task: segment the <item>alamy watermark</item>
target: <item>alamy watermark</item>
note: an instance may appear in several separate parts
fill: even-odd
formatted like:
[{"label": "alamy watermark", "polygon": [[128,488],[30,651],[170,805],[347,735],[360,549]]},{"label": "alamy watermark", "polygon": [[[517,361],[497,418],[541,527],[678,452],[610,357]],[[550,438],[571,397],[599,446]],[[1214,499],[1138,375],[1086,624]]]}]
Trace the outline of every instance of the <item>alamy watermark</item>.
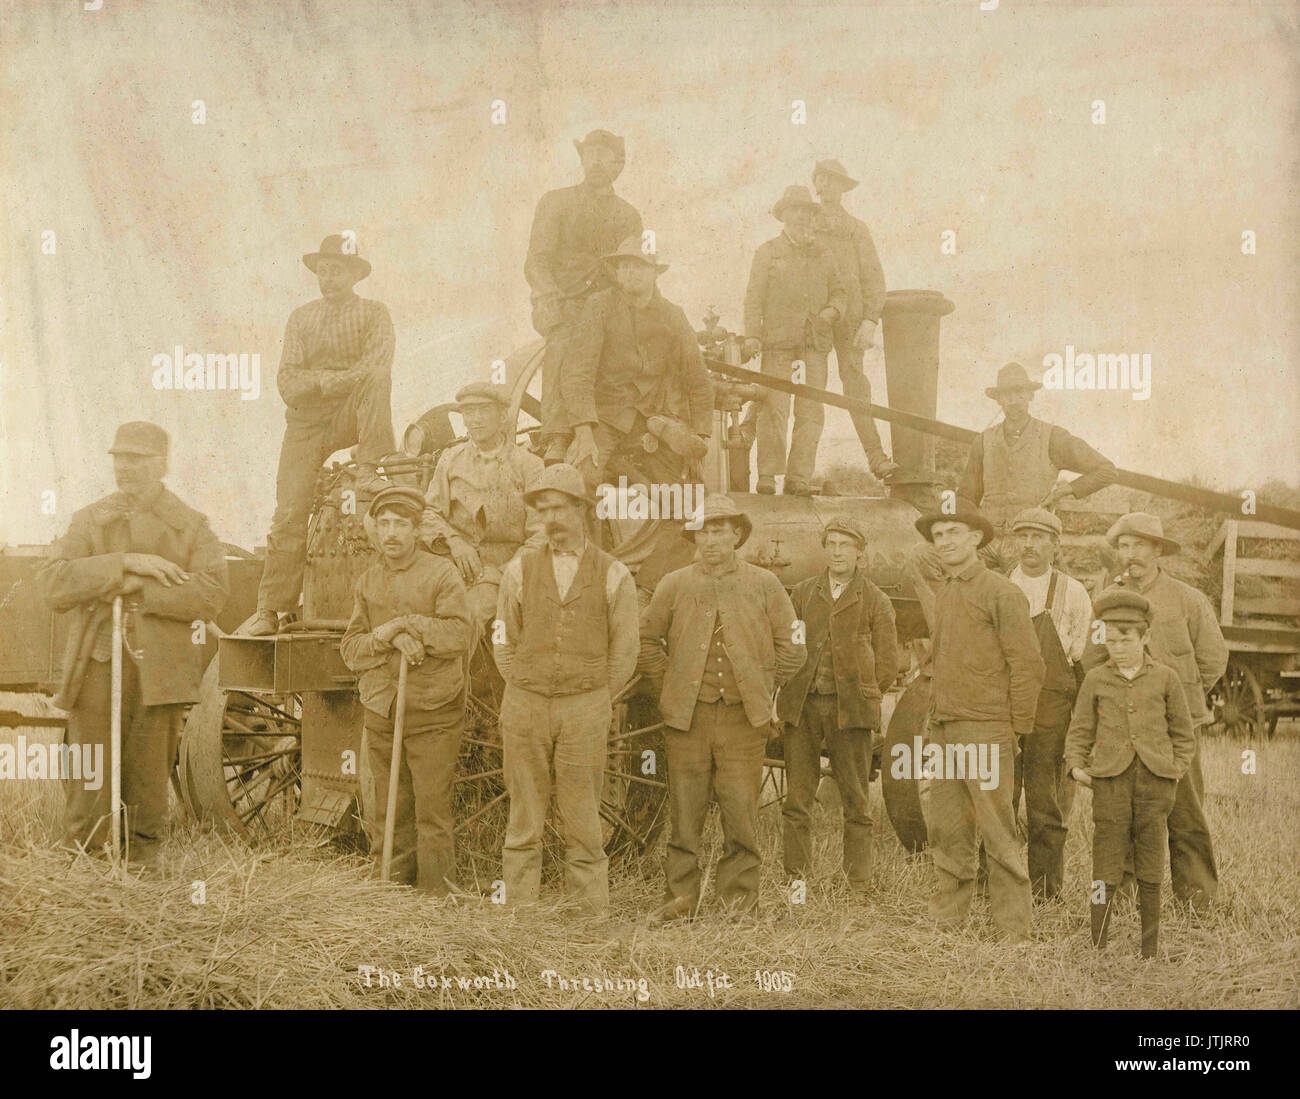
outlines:
[{"label": "alamy watermark", "polygon": [[83,781],[87,791],[98,791],[103,785],[104,744],[27,743],[26,736],[19,734],[15,744],[0,744],[0,779],[30,780],[45,779]]},{"label": "alamy watermark", "polygon": [[699,530],[703,522],[703,504],[706,488],[703,484],[659,483],[648,485],[635,482],[629,484],[625,476],[619,476],[618,484],[604,483],[597,486],[595,515],[598,520],[611,519],[625,519],[642,521],[662,518],[686,520],[686,529]]},{"label": "alamy watermark", "polygon": [[921,736],[914,736],[911,744],[900,742],[891,747],[891,776],[897,780],[940,779],[978,779],[982,790],[996,789],[999,779],[1000,745],[985,742],[941,745],[936,743],[924,744]]},{"label": "alamy watermark", "polygon": [[241,400],[256,400],[261,394],[260,353],[216,353],[184,352],[182,345],[177,345],[172,354],[161,352],[152,358],[152,384],[155,389],[226,391],[238,389]]},{"label": "alamy watermark", "polygon": [[1096,353],[1076,352],[1073,345],[1067,345],[1064,356],[1054,353],[1046,354],[1043,359],[1043,387],[1048,390],[1101,390],[1130,391],[1133,400],[1148,400],[1151,395],[1151,353]]}]

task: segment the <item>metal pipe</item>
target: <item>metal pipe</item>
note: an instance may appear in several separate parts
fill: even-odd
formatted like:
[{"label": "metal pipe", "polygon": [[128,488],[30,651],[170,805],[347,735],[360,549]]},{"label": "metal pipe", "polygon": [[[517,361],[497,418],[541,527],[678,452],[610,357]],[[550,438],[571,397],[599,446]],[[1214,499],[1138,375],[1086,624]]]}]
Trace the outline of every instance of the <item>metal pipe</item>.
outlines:
[{"label": "metal pipe", "polygon": [[[710,359],[705,364],[713,371],[764,387],[851,411],[866,410],[875,418],[957,442],[968,444],[978,437],[978,432],[881,405],[855,400],[833,392],[791,382],[787,380]],[[1213,491],[1127,470],[1119,469],[1116,480],[1118,484],[1239,518],[1243,517],[1241,496]],[[1273,505],[1256,500],[1253,513],[1249,518],[1300,531],[1300,510]]]},{"label": "metal pipe", "polygon": [[122,706],[123,702],[122,663],[123,631],[122,614],[123,598],[119,595],[114,598],[112,606],[110,748],[111,755],[110,786],[112,843],[111,847],[114,866],[121,861],[121,826],[122,822],[121,799]]},{"label": "metal pipe", "polygon": [[393,742],[383,839],[381,866],[382,880],[391,880],[391,866],[394,840],[395,820],[405,714],[405,705],[407,688],[408,662],[406,656],[401,654],[394,715]]}]

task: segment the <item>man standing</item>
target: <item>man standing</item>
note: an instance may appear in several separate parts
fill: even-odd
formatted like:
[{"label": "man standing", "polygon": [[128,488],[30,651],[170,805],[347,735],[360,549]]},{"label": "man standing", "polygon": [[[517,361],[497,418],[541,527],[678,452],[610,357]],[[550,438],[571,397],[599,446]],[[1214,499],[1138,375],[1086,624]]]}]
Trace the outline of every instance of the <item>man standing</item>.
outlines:
[{"label": "man standing", "polygon": [[1053,900],[1059,895],[1063,882],[1063,855],[1074,788],[1067,778],[1064,759],[1065,743],[1078,683],[1076,668],[1088,643],[1093,607],[1083,584],[1054,567],[1062,526],[1055,514],[1040,508],[1029,508],[1015,517],[1011,530],[1020,545],[1020,561],[1008,578],[1025,594],[1045,669],[1031,734],[1021,738],[1021,756],[1017,759],[1016,800],[1018,804],[1022,778],[1026,795],[1029,833],[1028,872],[1035,899]]},{"label": "man standing", "polygon": [[[1206,596],[1159,568],[1158,557],[1179,552],[1179,543],[1165,537],[1159,517],[1138,511],[1121,517],[1107,533],[1108,542],[1116,548],[1124,574],[1119,582],[1137,590],[1149,601],[1151,617],[1149,646],[1152,658],[1178,672],[1191,716],[1196,745],[1190,766],[1178,782],[1173,809],[1168,818],[1170,865],[1174,897],[1196,911],[1205,911],[1218,896],[1218,874],[1209,828],[1203,811],[1204,789],[1200,752],[1200,728],[1211,720],[1204,695],[1225,673],[1229,653],[1221,630]],[[1107,657],[1101,648],[1095,661],[1091,649],[1087,663],[1099,663]]]},{"label": "man standing", "polygon": [[865,891],[871,883],[873,819],[868,805],[873,735],[881,726],[881,697],[897,676],[899,665],[894,613],[889,599],[870,580],[860,562],[867,538],[857,523],[847,519],[833,519],[825,526],[822,538],[829,569],[796,585],[791,594],[796,618],[804,623],[808,660],[780,694],[776,715],[784,723],[783,740],[788,793],[783,804],[784,869],[791,879],[804,878],[811,866],[811,813],[820,779],[822,748],[828,749],[843,808],[843,868],[852,888]]},{"label": "man standing", "polygon": [[506,414],[510,402],[504,387],[476,381],[456,392],[456,404],[470,439],[442,452],[425,495],[425,510],[420,525],[420,541],[432,549],[442,539],[466,585],[476,638],[495,615],[502,568],[518,552],[527,537],[527,511],[522,496],[542,473],[543,461],[507,435]]},{"label": "man standing", "polygon": [[[872,237],[864,222],[848,213],[841,204],[842,195],[860,183],[848,175],[838,160],[819,161],[813,171],[813,185],[821,201],[814,222],[815,237],[831,251],[845,285],[847,299],[846,312],[833,325],[833,340],[843,392],[849,398],[871,402],[871,388],[863,369],[864,353],[873,346],[885,299],[885,278]],[[886,479],[900,468],[885,453],[874,419],[866,413],[854,412],[850,415],[874,476]]]},{"label": "man standing", "polygon": [[277,474],[277,504],[267,542],[266,561],[259,589],[256,618],[247,632],[254,637],[277,632],[280,614],[292,614],[298,606],[306,558],[306,536],[312,498],[321,463],[335,450],[357,444],[357,495],[370,498],[387,483],[377,475],[377,464],[395,449],[390,407],[391,370],[395,339],[389,312],[382,303],[358,297],[351,288],[371,272],[371,264],[353,252],[345,252],[341,235],[326,237],[319,251],[302,256],[304,265],[317,276],[322,298],[295,309],[287,322],[277,384],[286,405],[286,425]]},{"label": "man standing", "polygon": [[608,908],[608,867],[599,812],[613,700],[635,672],[638,644],[638,600],[628,568],[585,538],[585,511],[590,502],[581,474],[571,466],[560,464],[546,468],[523,499],[536,510],[548,540],[544,546],[524,548],[503,570],[497,614],[501,637],[494,637],[496,662],[506,684],[501,711],[504,777],[511,801],[502,862],[507,904],[536,902],[540,887],[543,831],[553,786],[565,851],[566,893],[593,915],[604,915]]},{"label": "man standing", "polygon": [[[847,296],[832,251],[814,237],[813,220],[818,208],[806,186],[790,186],[771,213],[785,225],[782,233],[759,247],[753,261],[745,299],[743,356],[747,359],[762,351],[761,371],[766,374],[790,380],[795,362],[803,362],[802,383],[824,389],[834,326],[846,313]],[[824,407],[816,401],[796,397],[788,466],[786,459],[786,436],[790,399],[786,394],[767,392],[758,413],[758,493],[775,493],[775,476],[785,472],[784,493],[794,495],[809,495],[824,418]]]},{"label": "man standing", "polygon": [[[44,596],[57,612],[73,611],[56,705],[70,712],[65,743],[84,754],[110,761],[112,601],[123,596],[122,729],[121,774],[128,856],[142,865],[155,868],[166,822],[168,779],[176,754],[184,705],[197,701],[202,671],[202,646],[194,642],[195,623],[205,623],[219,612],[229,592],[224,553],[203,515],[185,505],[162,485],[167,468],[168,438],[162,427],[144,421],[120,425],[110,451],[118,491],[73,514],[67,534],[52,544],[39,575]],[[68,780],[65,790],[65,846],[95,850],[110,841],[110,784],[104,781],[95,791]]]},{"label": "man standing", "polygon": [[568,339],[589,295],[610,285],[601,258],[614,251],[625,238],[642,234],[642,220],[636,209],[613,192],[613,184],[625,166],[625,139],[604,130],[594,130],[575,146],[581,159],[584,182],[546,193],[539,202],[534,217],[524,272],[531,289],[533,325],[546,342],[542,371],[542,432],[547,445],[547,464],[562,462],[571,434],[569,418],[562,400],[561,379]]},{"label": "man standing", "polygon": [[988,852],[990,901],[994,923],[1013,942],[1028,937],[1031,903],[1029,880],[1013,817],[1014,736],[1031,733],[1044,670],[1024,594],[1007,579],[985,568],[977,553],[994,535],[990,522],[967,501],[957,498],[952,511],[931,512],[916,521],[917,530],[932,544],[942,566],[943,578],[935,583],[932,637],[932,693],[928,729],[928,743],[941,749],[943,759],[931,780],[926,821],[939,890],[931,902],[931,915],[942,924],[958,925],[968,916],[977,869],[977,828]]},{"label": "man standing", "polygon": [[[1051,508],[1067,496],[1083,498],[1116,481],[1116,469],[1110,461],[1064,429],[1030,417],[1028,409],[1034,393],[1043,386],[1031,380],[1022,365],[1009,362],[998,371],[997,384],[984,391],[1002,407],[1004,419],[979,435],[972,443],[957,493],[975,503],[992,523],[998,536],[995,555],[1009,568],[1018,556],[1019,544],[1008,536],[1011,519],[1027,507]],[[1058,483],[1057,478],[1062,469],[1083,474],[1072,482]]]},{"label": "man standing", "polygon": [[699,562],[667,574],[659,583],[641,621],[640,667],[658,692],[668,754],[671,832],[666,859],[666,900],[651,918],[657,923],[697,914],[701,901],[699,850],[708,806],[715,797],[721,813],[725,850],[717,868],[717,894],[724,907],[746,913],[757,907],[761,860],[756,835],[764,750],[772,721],[773,693],[803,665],[806,655],[789,596],[772,572],[740,560],[737,551],[752,531],[752,521],[725,495],[714,494],[704,501],[700,529],[682,532],[697,545]]},{"label": "man standing", "polygon": [[346,665],[356,672],[375,790],[371,824],[374,835],[384,835],[394,737],[395,708],[400,661],[408,660],[404,734],[394,826],[393,879],[442,896],[455,884],[456,870],[452,800],[456,766],[465,720],[465,653],[469,646],[471,626],[465,588],[453,564],[420,548],[416,537],[425,500],[416,488],[392,486],[375,495],[368,512],[373,519],[381,556],[356,580],[353,611],[339,650]]},{"label": "man standing", "polygon": [[[569,460],[587,476],[589,487],[594,488],[614,453],[625,453],[643,474],[635,479],[647,484],[680,482],[685,460],[698,460],[706,454],[712,426],[713,392],[694,331],[682,310],[659,295],[655,279],[668,267],[643,249],[640,237],[632,236],[604,259],[613,272],[615,286],[596,292],[587,300],[565,360],[560,392],[576,435]],[[656,449],[648,453],[640,443],[648,433],[660,439]]]}]

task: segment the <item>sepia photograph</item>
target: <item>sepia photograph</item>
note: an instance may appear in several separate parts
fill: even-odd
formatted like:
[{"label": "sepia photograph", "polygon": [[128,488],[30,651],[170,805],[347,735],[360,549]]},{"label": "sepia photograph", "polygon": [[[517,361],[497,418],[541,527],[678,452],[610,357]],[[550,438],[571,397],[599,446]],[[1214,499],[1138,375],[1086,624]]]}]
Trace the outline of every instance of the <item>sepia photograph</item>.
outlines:
[{"label": "sepia photograph", "polygon": [[[866,1010],[876,1046],[915,1035],[899,1009],[962,1012],[944,1022],[999,1041],[1006,1009],[1047,1071],[1241,1076],[1261,1067],[1267,1013],[1300,1008],[1300,9],[1292,0],[790,0],[0,0],[0,180],[0,1008],[34,1030],[23,1055],[38,1079],[83,1070],[171,1080],[185,1032],[154,1011],[224,1010],[220,1044],[257,1039],[257,1010]],[[297,1071],[286,1048],[264,1081]]]}]

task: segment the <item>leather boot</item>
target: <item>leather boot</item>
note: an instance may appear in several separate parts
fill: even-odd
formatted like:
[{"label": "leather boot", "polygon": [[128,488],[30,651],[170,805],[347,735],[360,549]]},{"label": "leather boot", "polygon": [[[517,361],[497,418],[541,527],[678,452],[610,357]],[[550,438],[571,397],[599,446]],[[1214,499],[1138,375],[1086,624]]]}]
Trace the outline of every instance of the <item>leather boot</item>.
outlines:
[{"label": "leather boot", "polygon": [[1095,947],[1102,950],[1107,944],[1109,931],[1117,890],[1115,886],[1106,883],[1104,887],[1105,900],[1101,903],[1094,901],[1090,905],[1091,927],[1091,936]]},{"label": "leather boot", "polygon": [[1138,882],[1139,907],[1141,926],[1141,957],[1146,958],[1157,957],[1160,919],[1161,887],[1159,883]]}]

